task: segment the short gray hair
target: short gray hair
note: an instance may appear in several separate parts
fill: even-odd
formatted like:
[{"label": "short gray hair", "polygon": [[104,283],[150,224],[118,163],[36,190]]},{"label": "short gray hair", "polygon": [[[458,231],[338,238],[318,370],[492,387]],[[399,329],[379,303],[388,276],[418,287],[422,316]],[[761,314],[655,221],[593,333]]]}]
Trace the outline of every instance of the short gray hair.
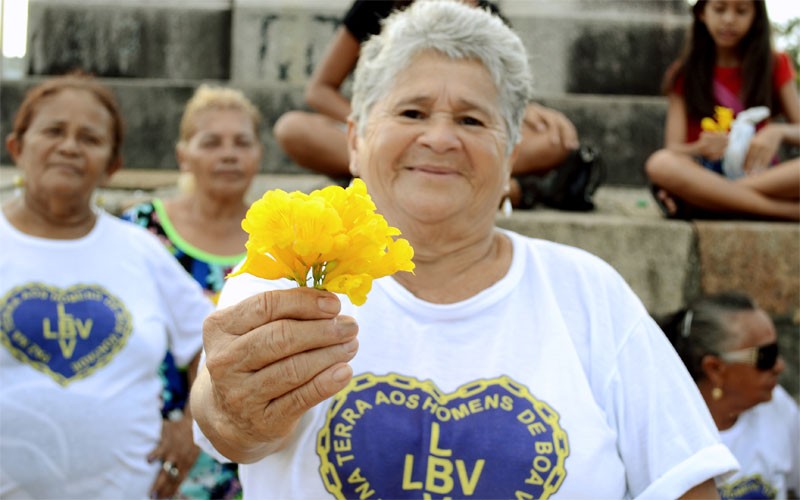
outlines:
[{"label": "short gray hair", "polygon": [[482,63],[491,76],[498,91],[498,106],[507,131],[509,152],[520,141],[522,121],[531,92],[531,77],[526,50],[521,40],[500,18],[486,11],[451,0],[418,0],[407,9],[394,13],[385,20],[381,33],[372,37],[362,45],[358,63],[354,73],[351,119],[355,122],[359,135],[363,135],[368,115],[374,104],[391,90],[397,75],[409,65],[417,54],[429,50],[438,52],[451,59],[473,59]]}]

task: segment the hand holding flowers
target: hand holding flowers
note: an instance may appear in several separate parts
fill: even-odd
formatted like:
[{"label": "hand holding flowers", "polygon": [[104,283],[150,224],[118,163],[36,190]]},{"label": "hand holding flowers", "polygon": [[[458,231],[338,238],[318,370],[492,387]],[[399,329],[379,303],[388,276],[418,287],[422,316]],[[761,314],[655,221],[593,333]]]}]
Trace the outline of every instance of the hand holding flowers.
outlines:
[{"label": "hand holding flowers", "polygon": [[413,250],[406,239],[393,239],[401,233],[398,229],[390,226],[380,214],[375,213],[375,206],[366,190],[366,185],[359,179],[355,179],[352,185],[345,189],[334,185],[308,194],[297,191],[290,193],[280,190],[270,190],[249,209],[242,226],[249,235],[246,260],[239,270],[230,276],[247,273],[267,279],[286,278],[297,282],[299,286],[309,286],[347,295],[354,305],[363,305],[374,279],[390,275],[398,271],[413,271]]}]

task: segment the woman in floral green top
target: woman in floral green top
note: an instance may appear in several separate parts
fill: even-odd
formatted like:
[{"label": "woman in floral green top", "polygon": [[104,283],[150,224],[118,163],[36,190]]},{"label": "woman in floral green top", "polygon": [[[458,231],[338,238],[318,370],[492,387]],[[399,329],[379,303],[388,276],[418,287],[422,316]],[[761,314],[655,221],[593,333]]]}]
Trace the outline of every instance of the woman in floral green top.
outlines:
[{"label": "woman in floral green top", "polygon": [[[176,198],[165,200],[157,199],[135,206],[124,213],[122,217],[148,229],[156,235],[183,266],[205,289],[211,300],[215,302],[226,275],[244,258],[247,235],[240,227],[248,208],[245,196],[259,168],[262,156],[262,147],[259,141],[260,114],[253,104],[238,90],[202,85],[187,103],[180,127],[180,139],[175,149],[182,177],[191,181]],[[241,497],[236,464],[221,464],[201,452],[189,475],[180,488],[180,498],[204,499]],[[186,409],[188,390],[184,374],[179,373],[169,354],[162,365],[162,374],[165,382],[162,412],[165,419],[165,433],[171,420]],[[198,453],[190,433],[178,439],[187,453]]]}]

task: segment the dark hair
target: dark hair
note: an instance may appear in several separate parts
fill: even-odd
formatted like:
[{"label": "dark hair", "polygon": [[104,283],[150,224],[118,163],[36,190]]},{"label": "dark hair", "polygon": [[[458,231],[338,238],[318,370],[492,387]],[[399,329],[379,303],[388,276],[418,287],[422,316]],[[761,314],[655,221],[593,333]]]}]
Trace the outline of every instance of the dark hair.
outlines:
[{"label": "dark hair", "polygon": [[[688,116],[698,119],[708,116],[713,116],[715,103],[713,87],[714,69],[716,65],[716,52],[715,43],[705,24],[700,18],[709,0],[697,0],[692,9],[693,21],[687,34],[682,54],[666,72],[662,90],[666,94],[673,91],[677,79],[684,78],[684,95]],[[775,115],[780,105],[777,96],[773,96],[772,73],[775,56],[772,48],[771,29],[765,2],[760,0],[753,0],[755,11],[753,22],[748,32],[742,39],[739,45],[743,83],[740,97],[745,108],[762,105],[769,107]]]},{"label": "dark hair", "polygon": [[697,381],[706,378],[701,365],[703,357],[709,354],[718,354],[730,348],[730,343],[735,340],[730,337],[729,316],[734,313],[757,310],[757,304],[746,292],[729,291],[713,295],[703,296],[693,301],[685,308],[656,320],[684,363],[693,379]]},{"label": "dark hair", "polygon": [[112,120],[112,152],[109,164],[121,159],[121,148],[124,135],[124,124],[120,110],[114,95],[110,90],[91,75],[80,71],[76,71],[62,76],[51,78],[31,88],[26,94],[25,98],[19,107],[15,116],[12,133],[16,136],[17,140],[21,142],[31,123],[41,101],[66,89],[83,90],[92,94],[106,109],[110,113]]}]

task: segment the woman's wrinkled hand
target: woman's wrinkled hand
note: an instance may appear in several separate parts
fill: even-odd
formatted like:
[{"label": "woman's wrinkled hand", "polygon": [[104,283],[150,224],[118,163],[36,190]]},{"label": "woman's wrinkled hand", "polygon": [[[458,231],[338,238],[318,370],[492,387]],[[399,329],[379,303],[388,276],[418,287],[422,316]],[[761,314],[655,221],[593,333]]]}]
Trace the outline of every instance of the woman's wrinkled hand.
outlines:
[{"label": "woman's wrinkled hand", "polygon": [[751,139],[743,167],[744,171],[749,174],[767,169],[770,165],[779,148],[782,141],[782,133],[778,128],[768,124],[757,132]]},{"label": "woman's wrinkled hand", "polygon": [[712,161],[720,160],[724,156],[728,143],[728,134],[724,132],[703,131],[700,134],[697,144],[698,151],[700,155]]},{"label": "woman's wrinkled hand", "polygon": [[163,420],[160,443],[148,456],[149,461],[159,461],[162,466],[151,489],[151,496],[157,498],[168,498],[174,495],[196,461],[200,451],[198,447],[194,444],[190,417],[185,417],[177,421]]},{"label": "woman's wrinkled hand", "polygon": [[205,366],[201,370],[194,388],[192,409],[200,427],[219,451],[238,463],[252,462],[280,448],[293,431],[301,417],[310,409],[344,388],[352,376],[352,368],[347,364],[357,352],[357,324],[351,316],[338,316],[341,305],[335,294],[310,288],[299,288],[261,293],[228,308],[216,311],[206,319],[204,326]]}]

